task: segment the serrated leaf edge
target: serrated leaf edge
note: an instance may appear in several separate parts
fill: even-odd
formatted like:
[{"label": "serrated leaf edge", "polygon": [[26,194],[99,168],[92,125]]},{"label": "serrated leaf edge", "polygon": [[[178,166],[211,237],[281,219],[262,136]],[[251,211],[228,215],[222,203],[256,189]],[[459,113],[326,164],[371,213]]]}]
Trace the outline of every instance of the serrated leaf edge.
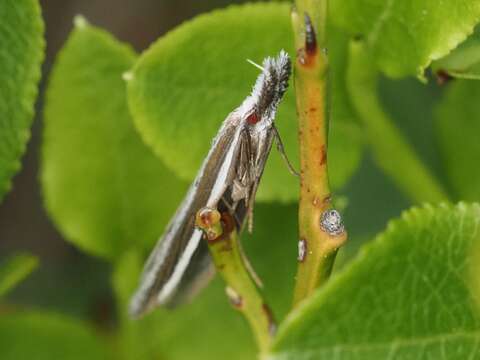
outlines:
[{"label": "serrated leaf edge", "polygon": [[448,45],[447,50],[443,51],[434,52],[426,59],[425,63],[420,65],[417,70],[417,76],[421,78],[425,78],[425,71],[434,61],[439,60],[447,56],[460,46],[464,42],[473,34],[476,27],[480,21],[480,17],[478,17],[473,25],[469,26],[469,28],[462,32],[458,32],[454,34],[451,34],[449,38],[446,42]]},{"label": "serrated leaf edge", "polygon": [[[64,226],[55,213],[51,209],[50,200],[46,194],[45,185],[48,181],[44,171],[45,154],[46,150],[42,146],[41,153],[41,167],[39,179],[42,188],[41,195],[44,207],[49,217],[61,231],[67,241],[79,249],[89,254],[106,259],[112,259],[116,256],[105,248],[93,250],[90,246],[86,246],[78,237],[72,234],[68,226]],[[136,54],[132,47],[128,44],[120,41],[113,35],[102,28],[92,25],[86,18],[81,15],[76,15],[73,21],[73,28],[61,49],[58,53],[52,68],[46,89],[45,102],[45,109],[48,105],[51,97],[51,83],[55,74],[55,69],[58,63],[62,62],[65,55],[65,50],[76,34],[88,31],[93,31],[109,41],[116,42],[118,45],[134,54]],[[45,128],[42,135],[42,140],[45,141]]]},{"label": "serrated leaf edge", "polygon": [[472,203],[460,202],[456,204],[442,203],[437,205],[433,205],[426,203],[422,205],[416,206],[402,212],[400,217],[389,221],[385,230],[376,236],[371,242],[367,244],[361,249],[356,257],[337,275],[332,278],[325,288],[320,289],[310,298],[296,308],[296,310],[289,314],[281,324],[278,332],[272,346],[273,352],[270,354],[275,354],[275,348],[276,344],[281,342],[284,335],[290,327],[294,326],[301,321],[304,314],[310,311],[309,303],[320,302],[325,295],[325,290],[340,285],[349,276],[355,272],[357,267],[367,258],[371,252],[383,246],[389,239],[390,235],[396,232],[400,226],[416,225],[419,219],[426,216],[429,218],[436,215],[437,211],[457,211],[464,213],[471,210],[477,212],[480,220],[480,203]]},{"label": "serrated leaf edge", "polygon": [[21,160],[26,151],[27,145],[31,137],[31,131],[30,129],[34,119],[35,111],[35,105],[39,92],[39,82],[41,78],[42,72],[41,66],[45,58],[46,41],[44,37],[45,33],[45,26],[39,1],[35,0],[33,2],[34,10],[38,16],[36,25],[41,33],[39,45],[39,48],[35,55],[38,56],[36,65],[30,76],[31,81],[28,86],[25,87],[25,95],[24,99],[28,99],[29,104],[28,109],[26,106],[26,118],[28,118],[28,126],[24,129],[20,135],[22,140],[15,160],[10,164],[9,169],[10,176],[4,183],[0,183],[0,203],[7,193],[11,190],[13,178],[22,168],[22,162]]}]

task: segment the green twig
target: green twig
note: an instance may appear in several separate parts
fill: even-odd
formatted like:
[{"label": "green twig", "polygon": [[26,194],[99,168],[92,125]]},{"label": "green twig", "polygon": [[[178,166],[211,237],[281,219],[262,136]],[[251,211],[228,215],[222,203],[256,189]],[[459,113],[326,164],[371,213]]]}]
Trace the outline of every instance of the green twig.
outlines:
[{"label": "green twig", "polygon": [[328,215],[331,199],[327,168],[327,144],[328,124],[326,112],[326,88],[328,64],[327,54],[324,50],[326,15],[326,0],[318,1],[296,0],[297,10],[292,12],[292,19],[295,36],[295,44],[297,51],[297,58],[295,64],[295,83],[299,129],[299,135],[301,166],[301,183],[299,207],[299,262],[294,295],[294,306],[313,293],[315,289],[328,279],[338,249],[346,240],[346,233],[341,225],[341,231],[327,231],[320,225],[323,218]]},{"label": "green twig", "polygon": [[379,167],[395,182],[397,186],[415,202],[440,202],[448,200],[448,196],[443,188],[420,160],[414,150],[401,133],[392,120],[383,110],[377,96],[378,74],[374,62],[369,56],[361,41],[352,41],[349,53],[349,64],[347,72],[347,88],[350,93],[353,104],[360,118],[363,122],[376,161]]},{"label": "green twig", "polygon": [[272,313],[260,294],[248,270],[234,224],[234,220],[228,212],[221,214],[216,209],[204,208],[197,213],[196,225],[203,230],[206,238],[213,261],[218,272],[227,284],[226,292],[233,307],[242,313],[248,321],[257,341],[261,353],[265,353],[276,330],[276,325]]}]

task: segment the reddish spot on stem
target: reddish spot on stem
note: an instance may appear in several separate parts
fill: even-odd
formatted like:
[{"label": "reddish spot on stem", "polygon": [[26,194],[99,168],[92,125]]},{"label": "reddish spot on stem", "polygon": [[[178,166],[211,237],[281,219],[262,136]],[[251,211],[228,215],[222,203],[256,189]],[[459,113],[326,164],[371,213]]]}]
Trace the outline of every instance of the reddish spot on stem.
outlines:
[{"label": "reddish spot on stem", "polygon": [[328,195],[324,198],[322,202],[325,208],[326,207],[331,203],[331,196],[330,194]]},{"label": "reddish spot on stem", "polygon": [[230,304],[231,302],[232,306],[238,309],[240,309],[241,308],[243,303],[243,299],[240,297],[236,298],[231,298],[230,300]]},{"label": "reddish spot on stem", "polygon": [[223,226],[224,234],[229,234],[234,230],[235,226],[235,222],[232,216],[232,215],[227,212],[223,212],[221,215],[221,221]]},{"label": "reddish spot on stem", "polygon": [[437,81],[438,85],[443,85],[449,82],[454,78],[444,70],[438,70],[436,74],[437,78]]},{"label": "reddish spot on stem", "polygon": [[218,238],[218,234],[216,232],[212,231],[205,231],[205,235],[207,239],[208,242],[213,242]]},{"label": "reddish spot on stem", "polygon": [[304,48],[300,48],[302,49],[297,50],[297,61],[301,66],[308,67],[312,66],[314,57],[310,54],[308,54]]},{"label": "reddish spot on stem", "polygon": [[218,223],[219,218],[218,217],[218,212],[212,209],[208,208],[203,208],[205,209],[201,209],[199,215],[200,225],[204,227],[210,227],[216,223]]},{"label": "reddish spot on stem", "polygon": [[326,164],[327,160],[327,155],[326,146],[324,145],[322,145],[321,150],[320,162],[320,166],[322,166]]},{"label": "reddish spot on stem", "polygon": [[[226,240],[224,245],[218,250],[223,251],[230,251],[232,248],[230,237],[231,232],[235,229],[235,223],[233,217],[227,212],[225,212],[220,215],[220,220],[222,227],[222,231],[221,235],[216,237],[213,232],[210,235],[207,231],[207,239],[209,243],[215,243]],[[203,222],[202,215],[204,214],[200,214],[199,218],[200,217]]]},{"label": "reddish spot on stem", "polygon": [[241,296],[232,288],[230,287],[225,288],[227,296],[228,297],[231,304],[231,305],[237,309],[241,309],[241,308],[243,304],[243,300]]},{"label": "reddish spot on stem", "polygon": [[262,305],[262,309],[266,316],[267,317],[268,323],[269,328],[268,329],[271,336],[275,335],[277,328],[276,323],[271,310],[267,304],[263,303]]},{"label": "reddish spot on stem", "polygon": [[200,218],[202,223],[203,224],[207,226],[211,225],[212,221],[211,220],[211,213],[206,211],[202,211],[200,214]]},{"label": "reddish spot on stem", "polygon": [[[230,252],[232,250],[232,246],[230,242],[230,240],[229,242],[227,238],[227,242],[226,240],[219,249],[220,252]],[[225,240],[224,238],[223,240]]]}]

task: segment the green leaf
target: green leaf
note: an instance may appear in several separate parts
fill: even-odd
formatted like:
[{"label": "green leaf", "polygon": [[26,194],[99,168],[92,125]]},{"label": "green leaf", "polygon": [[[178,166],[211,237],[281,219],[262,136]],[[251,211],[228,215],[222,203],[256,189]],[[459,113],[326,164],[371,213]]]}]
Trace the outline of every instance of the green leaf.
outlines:
[{"label": "green leaf", "polygon": [[38,259],[31,255],[23,254],[19,254],[5,259],[0,262],[0,298],[7,294],[12,288],[28,276],[38,265]]},{"label": "green leaf", "polygon": [[346,79],[348,60],[349,39],[346,34],[338,29],[331,26],[328,30],[328,50],[331,72],[331,98],[330,111],[328,153],[329,159],[328,163],[329,179],[335,189],[345,184],[355,172],[362,159],[363,151],[365,143],[364,135],[360,125],[360,121],[357,116],[348,94]]},{"label": "green leaf", "polygon": [[84,19],[78,18],[76,26],[62,51],[54,67],[47,95],[41,180],[47,209],[58,227],[67,239],[92,254],[112,258],[133,247],[150,248],[161,233],[187,187],[169,172],[142,142],[135,130],[127,109],[124,80],[120,76],[132,66],[135,56],[130,48],[120,43],[103,31],[88,25]]},{"label": "green leaf", "polygon": [[472,252],[472,261],[470,265],[471,273],[471,283],[470,283],[474,297],[476,301],[477,311],[480,311],[480,243],[473,245]]},{"label": "green leaf", "polygon": [[401,218],[390,223],[386,231],[378,236],[375,241],[366,247],[355,260],[288,318],[281,328],[270,359],[293,359],[297,360],[314,359],[397,359],[472,359],[480,357],[480,350],[477,345],[480,340],[480,316],[473,306],[474,296],[470,288],[470,279],[471,248],[479,243],[480,205],[461,204],[457,205],[442,205],[435,207],[428,205],[405,212]]},{"label": "green leaf", "polygon": [[20,168],[20,159],[25,150],[27,142],[30,136],[30,127],[33,119],[34,109],[34,104],[38,91],[37,87],[41,74],[41,65],[44,55],[44,42],[43,38],[44,26],[40,11],[40,7],[37,0],[1,0],[0,5],[0,132],[0,201],[11,186],[11,178]]},{"label": "green leaf", "polygon": [[464,80],[455,80],[448,88],[445,95],[436,112],[437,118],[436,122],[438,141],[444,161],[445,169],[456,195],[461,199],[476,201],[480,201],[480,169],[478,165],[478,154],[480,154],[480,144],[478,136],[480,132],[480,114],[478,110],[478,99],[480,99],[480,82]]},{"label": "green leaf", "polygon": [[0,316],[0,359],[5,360],[18,360],[22,359],[49,360],[53,359],[74,360],[78,359],[101,360],[112,358],[106,350],[105,346],[89,327],[78,321],[61,315],[30,311],[5,315]]},{"label": "green leaf", "polygon": [[[121,351],[125,359],[149,359],[161,357],[171,360],[209,359],[226,359],[235,360],[254,359],[256,351],[254,342],[246,321],[230,305],[224,290],[224,284],[218,276],[191,304],[180,306],[173,311],[159,309],[139,320],[129,320],[126,314],[128,301],[137,283],[142,263],[138,253],[130,252],[117,263],[113,279],[114,286],[119,302],[120,317],[122,321]],[[246,253],[251,260],[255,269],[264,282],[267,301],[272,307],[278,319],[285,315],[291,304],[291,293],[293,287],[297,253],[296,206],[268,205],[258,205],[255,210],[255,224],[253,235],[244,234],[242,238]]]},{"label": "green leaf", "polygon": [[[249,93],[259,70],[247,63],[246,58],[261,64],[263,57],[276,55],[283,47],[293,56],[293,41],[289,13],[290,5],[279,3],[259,3],[240,6],[233,6],[202,15],[180,26],[160,39],[140,57],[133,70],[128,88],[129,105],[137,127],[144,139],[175,173],[187,180],[193,179],[222,121]],[[332,141],[332,157],[337,163],[332,167],[334,186],[338,187],[344,184],[358,164],[359,142],[350,128],[355,125],[334,126],[330,135]],[[297,198],[299,181],[288,172],[278,152],[274,150],[271,155],[258,194],[258,200],[270,200],[291,201]],[[292,85],[279,109],[276,121],[288,154],[294,164],[298,163],[297,125],[293,86]]]},{"label": "green leaf", "polygon": [[433,71],[439,74],[445,73],[453,77],[458,78],[480,80],[480,28],[465,41],[465,42],[461,44],[447,56],[433,63],[432,66]]},{"label": "green leaf", "polygon": [[[349,65],[347,73],[347,87],[353,104],[364,126],[365,133],[367,137],[377,164],[395,183],[403,192],[416,202],[439,202],[447,200],[447,195],[442,186],[418,157],[415,151],[383,108],[378,97],[378,82],[379,74],[372,62],[370,54],[366,50],[363,42],[352,41],[350,45],[349,60]],[[415,176],[408,176],[408,174],[415,174]]]},{"label": "green leaf", "polygon": [[417,75],[422,76],[425,69],[434,60],[440,59],[462,42],[472,33],[475,26],[480,20],[480,2],[469,0],[445,0],[440,3],[436,0],[339,0],[331,2],[331,18],[339,26],[347,30],[353,35],[360,35],[364,38],[376,61],[381,70],[390,76],[399,77],[409,75]]}]

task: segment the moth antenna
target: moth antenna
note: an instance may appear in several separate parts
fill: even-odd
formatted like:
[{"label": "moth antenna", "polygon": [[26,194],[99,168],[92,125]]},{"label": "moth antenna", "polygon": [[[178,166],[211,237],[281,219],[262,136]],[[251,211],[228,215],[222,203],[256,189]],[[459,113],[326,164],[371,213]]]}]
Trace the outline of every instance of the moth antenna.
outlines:
[{"label": "moth antenna", "polygon": [[246,61],[255,67],[261,70],[262,71],[266,70],[263,68],[265,67],[263,67],[257,63],[252,60],[247,58]]},{"label": "moth antenna", "polygon": [[278,130],[274,124],[272,127],[275,135],[274,137],[276,141],[277,149],[285,162],[291,174],[299,178],[300,178],[300,174],[299,173],[293,166],[288,157],[285,151],[285,149]]}]

